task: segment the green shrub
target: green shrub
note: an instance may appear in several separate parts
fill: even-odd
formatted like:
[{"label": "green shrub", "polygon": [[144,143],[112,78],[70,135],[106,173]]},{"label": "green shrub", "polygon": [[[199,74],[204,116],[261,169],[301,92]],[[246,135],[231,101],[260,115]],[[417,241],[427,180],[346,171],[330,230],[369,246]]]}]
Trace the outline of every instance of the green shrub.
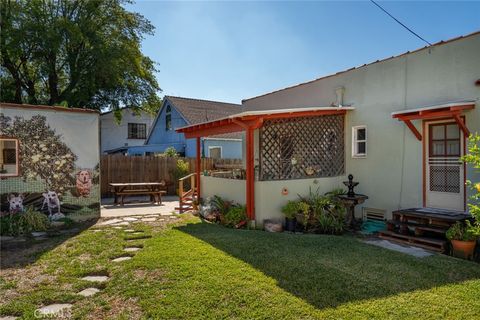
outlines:
[{"label": "green shrub", "polygon": [[223,215],[224,215],[229,211],[232,206],[232,202],[230,201],[225,200],[220,197],[216,195],[211,199],[210,203],[212,207],[212,209]]},{"label": "green shrub", "polygon": [[47,216],[40,212],[34,210],[33,208],[29,207],[25,212],[20,215],[19,223],[23,234],[28,234],[34,231],[43,231],[47,230],[49,226],[49,222]]},{"label": "green shrub", "polygon": [[12,236],[27,235],[34,231],[44,231],[48,229],[49,225],[48,219],[46,215],[40,212],[36,211],[32,208],[28,207],[25,212],[22,213],[8,214],[0,218],[0,234]]},{"label": "green shrub", "polygon": [[244,206],[237,206],[230,208],[226,214],[225,215],[225,225],[228,226],[233,227],[240,223],[240,222],[245,221],[247,220],[246,211],[246,207]]},{"label": "green shrub", "polygon": [[0,218],[0,235],[5,236],[17,236],[20,234],[21,230],[19,222],[21,213],[15,213],[13,214],[8,214],[1,217]]},{"label": "green shrub", "polygon": [[[469,233],[476,237],[480,237],[480,181],[475,183],[471,181],[467,181],[467,185],[470,187],[474,194],[469,198],[468,209],[473,218],[472,222],[466,220],[466,227]],[[475,170],[475,171],[480,172],[480,135],[478,133],[470,135],[468,143],[468,154],[461,159],[466,163],[470,164]]]},{"label": "green shrub", "polygon": [[175,148],[173,147],[169,147],[164,150],[163,155],[167,157],[177,157],[178,155],[178,154]]}]

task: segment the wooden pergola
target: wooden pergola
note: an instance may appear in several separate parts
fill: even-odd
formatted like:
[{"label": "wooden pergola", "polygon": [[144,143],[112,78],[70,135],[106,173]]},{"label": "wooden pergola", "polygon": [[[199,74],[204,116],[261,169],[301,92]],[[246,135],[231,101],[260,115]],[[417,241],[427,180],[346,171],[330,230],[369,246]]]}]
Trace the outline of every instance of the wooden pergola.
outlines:
[{"label": "wooden pergola", "polygon": [[249,111],[233,115],[219,119],[176,129],[177,132],[184,133],[187,139],[196,138],[196,181],[198,198],[200,195],[200,175],[201,147],[200,138],[202,137],[220,134],[244,131],[246,136],[246,161],[245,165],[246,173],[246,200],[247,216],[249,220],[255,220],[255,210],[254,187],[255,180],[254,167],[254,131],[262,127],[265,120],[308,117],[314,117],[330,115],[343,115],[349,110],[353,110],[353,107],[315,107],[309,108],[284,109],[259,111]]}]

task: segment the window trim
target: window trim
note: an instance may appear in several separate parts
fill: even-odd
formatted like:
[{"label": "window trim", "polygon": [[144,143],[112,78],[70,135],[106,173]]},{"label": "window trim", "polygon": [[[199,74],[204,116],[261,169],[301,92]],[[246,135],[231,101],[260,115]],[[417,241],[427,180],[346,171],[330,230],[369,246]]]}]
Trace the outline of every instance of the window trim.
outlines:
[{"label": "window trim", "polygon": [[[353,126],[352,129],[352,158],[366,158],[368,153],[368,130],[366,125],[361,125],[357,126]],[[361,129],[365,129],[365,139],[363,140],[357,140],[357,131]],[[364,141],[365,145],[365,153],[359,153],[357,152],[358,148],[358,143],[359,143]]]},{"label": "window trim", "polygon": [[21,162],[20,153],[20,142],[18,138],[6,136],[0,136],[1,141],[2,140],[11,140],[15,141],[16,147],[16,162],[15,166],[16,170],[16,173],[12,174],[4,173],[0,173],[0,177],[3,179],[4,178],[8,178],[17,177],[21,176],[20,169],[20,160]]},{"label": "window trim", "polygon": [[208,146],[208,158],[212,157],[211,156],[210,152],[212,150],[210,149],[219,148],[220,150],[220,159],[224,158],[223,157],[223,150],[222,146]]},{"label": "window trim", "polygon": [[[127,139],[138,140],[145,140],[147,137],[147,124],[145,123],[133,123],[129,122],[127,126]],[[138,128],[137,131],[137,137],[131,136],[130,134],[131,132],[130,127],[131,125],[142,126],[145,128],[144,133],[144,137],[138,137]]]}]

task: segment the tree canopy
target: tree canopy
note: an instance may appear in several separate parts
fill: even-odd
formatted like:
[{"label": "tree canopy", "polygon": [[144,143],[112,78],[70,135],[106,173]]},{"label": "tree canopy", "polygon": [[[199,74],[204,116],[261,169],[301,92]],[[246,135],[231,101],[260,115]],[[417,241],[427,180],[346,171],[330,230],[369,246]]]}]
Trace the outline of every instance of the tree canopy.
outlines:
[{"label": "tree canopy", "polygon": [[57,105],[73,107],[83,107],[99,110],[116,110],[126,106],[147,111],[156,111],[160,106],[160,100],[157,94],[160,89],[155,77],[156,63],[141,53],[141,41],[145,35],[152,35],[155,27],[140,14],[127,11],[124,6],[129,0],[58,0],[54,1],[26,0],[5,0],[0,3],[1,93],[1,100],[5,102]]}]

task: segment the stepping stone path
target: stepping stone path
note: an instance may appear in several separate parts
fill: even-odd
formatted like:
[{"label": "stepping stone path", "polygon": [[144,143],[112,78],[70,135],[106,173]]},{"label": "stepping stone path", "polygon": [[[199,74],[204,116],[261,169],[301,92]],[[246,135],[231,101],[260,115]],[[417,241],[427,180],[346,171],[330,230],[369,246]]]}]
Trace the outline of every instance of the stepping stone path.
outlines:
[{"label": "stepping stone path", "polygon": [[126,261],[132,259],[132,257],[130,256],[124,256],[120,257],[117,258],[113,259],[112,258],[112,262],[121,262]]},{"label": "stepping stone path", "polygon": [[125,221],[136,221],[139,219],[132,217],[126,217],[122,219]]},{"label": "stepping stone path", "polygon": [[101,291],[97,288],[91,287],[92,288],[87,288],[77,293],[79,295],[86,297],[92,296]]},{"label": "stepping stone path", "polygon": [[116,226],[112,228],[116,229],[123,229],[123,227],[121,226]]},{"label": "stepping stone path", "polygon": [[156,218],[154,217],[152,218],[142,218],[141,220],[144,222],[152,222],[156,221]]},{"label": "stepping stone path", "polygon": [[139,247],[126,247],[125,246],[124,251],[129,252],[135,252],[141,250],[141,248]]},{"label": "stepping stone path", "polygon": [[58,316],[63,317],[63,312],[71,308],[73,304],[50,304],[52,305],[45,306],[36,310],[35,314],[42,316],[47,316],[51,317],[54,316]]},{"label": "stepping stone path", "polygon": [[107,276],[86,276],[80,279],[83,280],[93,282],[105,282],[110,278]]},{"label": "stepping stone path", "polygon": [[124,232],[131,233],[136,231],[133,229],[125,229]]},{"label": "stepping stone path", "polygon": [[132,235],[140,235],[145,233],[142,231],[135,231],[137,232],[133,232]]}]

